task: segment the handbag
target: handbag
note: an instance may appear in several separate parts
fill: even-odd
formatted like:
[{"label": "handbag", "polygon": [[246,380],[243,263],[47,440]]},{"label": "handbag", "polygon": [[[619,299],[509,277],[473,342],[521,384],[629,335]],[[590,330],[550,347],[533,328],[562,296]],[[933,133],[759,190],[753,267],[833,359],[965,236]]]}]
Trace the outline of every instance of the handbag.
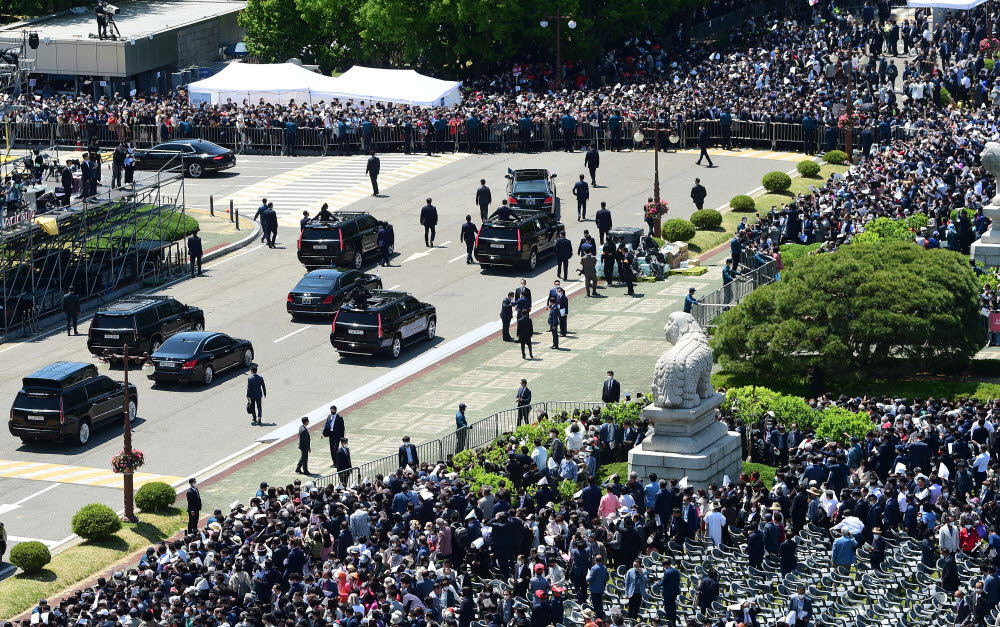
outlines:
[{"label": "handbag", "polygon": [[253,413],[252,401],[249,397],[247,400],[246,407],[246,411],[249,415]]}]

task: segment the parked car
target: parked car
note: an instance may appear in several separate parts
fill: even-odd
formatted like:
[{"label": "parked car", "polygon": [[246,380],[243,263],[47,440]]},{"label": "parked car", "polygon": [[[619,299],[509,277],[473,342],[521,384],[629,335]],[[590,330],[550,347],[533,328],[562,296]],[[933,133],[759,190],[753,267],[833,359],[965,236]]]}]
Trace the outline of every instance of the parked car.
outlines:
[{"label": "parked car", "polygon": [[199,308],[182,304],[171,296],[133,296],[118,301],[97,311],[90,323],[87,345],[92,355],[101,356],[106,351],[114,355],[122,355],[124,345],[128,345],[132,357],[155,352],[165,340],[182,331],[204,329],[204,312]]},{"label": "parked car", "polygon": [[539,257],[554,252],[554,247],[559,231],[565,228],[563,224],[556,221],[551,214],[539,211],[514,210],[512,220],[501,220],[492,218],[483,223],[475,242],[474,255],[481,267],[486,268],[492,265],[522,265],[533,271],[537,266]]},{"label": "parked car", "polygon": [[294,317],[305,315],[334,315],[356,287],[359,280],[368,291],[382,288],[381,278],[375,274],[364,274],[355,270],[327,269],[311,271],[304,276],[287,295],[286,310]]},{"label": "parked car", "polygon": [[423,339],[430,341],[436,336],[436,310],[434,306],[421,302],[407,292],[384,290],[374,290],[364,303],[353,301],[343,305],[334,317],[330,338],[332,346],[341,354],[374,354],[387,350],[393,358],[399,358],[405,345]]},{"label": "parked car", "polygon": [[[315,220],[307,224],[300,234],[297,255],[300,262],[308,269],[339,266],[360,270],[363,266],[365,258],[378,252],[377,237],[380,224],[387,225],[391,243],[394,235],[391,224],[381,222],[366,212],[354,211],[335,211],[331,220],[319,221]],[[394,246],[390,245],[390,255]]]},{"label": "parked car", "polygon": [[208,141],[199,139],[178,139],[159,144],[150,149],[137,149],[133,151],[137,170],[159,170],[166,166],[170,169],[180,166],[184,173],[193,178],[198,178],[207,172],[215,172],[234,167],[236,163],[235,154],[230,150]]},{"label": "parked car", "polygon": [[507,180],[507,190],[508,202],[511,208],[532,209],[538,209],[552,212],[557,195],[555,182],[556,174],[550,172],[546,169],[524,169],[514,170],[508,169]]},{"label": "parked car", "polygon": [[199,382],[205,385],[210,384],[218,373],[238,367],[250,367],[253,362],[253,349],[251,341],[233,338],[225,333],[199,331],[179,333],[168,340],[150,357],[155,369],[147,378],[157,382]]},{"label": "parked car", "polygon": [[[82,446],[90,440],[92,429],[125,418],[125,384],[100,374],[94,364],[74,362],[56,362],[40,369],[22,379],[22,389],[16,394],[10,413],[9,432],[25,442],[36,440],[61,440]],[[135,386],[129,383],[129,398],[127,410],[131,420],[137,415],[138,397]]]}]

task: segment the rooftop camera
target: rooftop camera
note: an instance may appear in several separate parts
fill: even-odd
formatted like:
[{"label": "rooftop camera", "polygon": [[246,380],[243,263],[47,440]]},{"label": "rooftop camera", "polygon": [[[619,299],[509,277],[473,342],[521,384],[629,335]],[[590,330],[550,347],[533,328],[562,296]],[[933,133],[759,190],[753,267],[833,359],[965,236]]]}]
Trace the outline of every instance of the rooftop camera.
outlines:
[{"label": "rooftop camera", "polygon": [[117,15],[120,13],[120,9],[118,6],[110,4],[104,4],[105,12],[109,15]]}]

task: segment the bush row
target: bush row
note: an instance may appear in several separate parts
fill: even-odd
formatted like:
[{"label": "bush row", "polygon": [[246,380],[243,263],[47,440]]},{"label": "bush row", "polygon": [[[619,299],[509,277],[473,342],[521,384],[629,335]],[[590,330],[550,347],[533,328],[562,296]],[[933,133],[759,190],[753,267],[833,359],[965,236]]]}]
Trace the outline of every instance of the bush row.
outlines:
[{"label": "bush row", "polygon": [[820,410],[816,410],[800,397],[782,394],[762,386],[746,386],[727,389],[725,405],[733,417],[741,423],[747,425],[755,423],[768,412],[773,412],[775,422],[787,426],[795,422],[803,432],[814,432],[819,437],[829,441],[836,441],[844,444],[848,443],[850,437],[863,438],[875,425],[867,414],[852,412],[841,407],[831,407]]}]

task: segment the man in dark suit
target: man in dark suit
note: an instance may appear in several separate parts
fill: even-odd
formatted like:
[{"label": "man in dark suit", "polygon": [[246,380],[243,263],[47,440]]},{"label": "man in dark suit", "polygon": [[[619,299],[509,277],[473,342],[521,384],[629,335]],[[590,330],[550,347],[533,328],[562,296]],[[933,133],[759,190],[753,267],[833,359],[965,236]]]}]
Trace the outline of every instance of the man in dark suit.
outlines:
[{"label": "man in dark suit", "polygon": [[579,181],[574,184],[572,191],[577,203],[578,221],[585,220],[586,218],[586,204],[589,197],[589,187],[583,178],[585,178],[582,173],[579,177]]},{"label": "man in dark suit", "polygon": [[300,458],[295,469],[296,474],[311,474],[308,468],[308,457],[311,450],[311,439],[308,428],[309,421],[308,417],[301,417],[301,424],[298,430],[298,447],[300,451]]},{"label": "man in dark suit", "polygon": [[462,225],[460,233],[460,240],[466,244],[467,252],[467,264],[473,264],[473,251],[479,230],[471,220],[471,215],[466,215],[466,222]]},{"label": "man in dark suit", "polygon": [[346,437],[340,439],[340,446],[336,452],[335,463],[338,473],[341,473],[341,481],[346,484],[347,478],[345,471],[349,470],[352,466],[351,456],[348,446],[348,440]]},{"label": "man in dark suit", "polygon": [[596,186],[596,171],[599,166],[599,154],[596,145],[592,145],[587,150],[585,158],[585,167],[587,167],[589,171],[591,180],[591,185]]},{"label": "man in dark suit", "polygon": [[680,594],[680,576],[679,572],[672,564],[672,559],[669,557],[665,557],[662,562],[663,568],[663,574],[661,582],[661,590],[664,607],[664,617],[666,627],[675,627],[677,622],[677,599]]},{"label": "man in dark suit", "polygon": [[78,334],[77,328],[78,324],[78,317],[80,309],[79,298],[75,291],[74,287],[70,286],[67,291],[62,300],[62,310],[66,317],[66,321],[67,335],[70,335],[70,330],[72,327],[72,334]]},{"label": "man in dark suit", "polygon": [[519,387],[516,394],[516,404],[518,408],[517,426],[530,423],[531,392],[527,385],[527,379],[521,379]]},{"label": "man in dark suit", "polygon": [[345,423],[344,419],[338,412],[336,406],[330,406],[330,412],[326,418],[321,437],[329,439],[329,448],[331,456],[331,462],[335,464],[336,460],[336,451],[339,445],[340,441],[345,435]]},{"label": "man in dark suit", "polygon": [[955,616],[953,623],[956,625],[964,625],[971,615],[971,609],[970,605],[965,599],[965,594],[963,590],[960,589],[954,592],[955,600],[954,610]]},{"label": "man in dark suit", "polygon": [[278,228],[278,220],[277,215],[273,207],[273,203],[269,202],[262,215],[262,224],[267,240],[267,244],[269,248],[276,248],[275,244]]},{"label": "man in dark suit", "polygon": [[707,195],[707,191],[704,186],[700,182],[700,178],[695,178],[694,185],[691,190],[690,195],[698,211],[704,208],[704,201]]},{"label": "man in dark suit", "polygon": [[203,251],[201,238],[198,236],[199,230],[195,229],[187,240],[188,252],[190,260],[191,274],[193,279],[196,275],[196,265],[197,267],[197,275],[202,275],[202,261]]},{"label": "man in dark suit", "polygon": [[186,494],[187,508],[188,517],[187,530],[187,534],[198,534],[198,522],[200,518],[200,511],[202,507],[202,502],[195,478],[189,478],[189,488]]},{"label": "man in dark suit", "polygon": [[881,528],[875,526],[872,531],[871,549],[869,555],[872,570],[878,572],[881,564],[885,561],[887,546],[886,540],[881,535]]},{"label": "man in dark suit", "polygon": [[755,568],[761,568],[765,555],[765,545],[763,533],[757,528],[753,528],[749,534],[747,544],[748,565]]},{"label": "man in dark suit", "polygon": [[567,239],[565,231],[560,231],[558,237],[555,242],[554,247],[555,256],[557,261],[557,275],[563,279],[568,281],[568,271],[569,261],[573,255],[573,247],[571,242]]},{"label": "man in dark suit", "polygon": [[432,203],[432,199],[428,196],[425,206],[422,207],[420,213],[420,223],[424,228],[424,233],[425,245],[432,248],[435,235],[436,224],[438,223],[438,215],[436,207]]},{"label": "man in dark suit", "polygon": [[708,166],[713,167],[713,163],[707,151],[711,144],[711,138],[704,124],[699,126],[698,139],[698,145],[700,149],[700,155],[697,164],[700,165],[703,158],[708,160]]},{"label": "man in dark suit", "polygon": [[502,325],[503,342],[514,341],[510,334],[509,326],[513,318],[513,306],[515,301],[514,292],[508,292],[507,296],[502,301],[501,305],[500,318]]},{"label": "man in dark suit", "polygon": [[485,185],[485,179],[480,179],[480,187],[477,188],[475,196],[475,201],[480,210],[481,216],[481,221],[484,222],[487,220],[489,213],[489,206],[492,201],[491,190]]},{"label": "man in dark suit", "polygon": [[416,469],[419,464],[419,460],[416,446],[411,443],[409,436],[403,436],[402,440],[403,444],[399,447],[398,454],[398,465],[401,469],[408,465],[412,468]]},{"label": "man in dark suit", "polygon": [[795,612],[796,617],[795,624],[789,627],[806,627],[809,623],[812,613],[812,600],[805,594],[805,586],[801,583],[797,585],[797,593],[790,598],[787,609],[788,613]]},{"label": "man in dark suit", "polygon": [[61,206],[66,206],[70,205],[74,179],[73,174],[68,164],[68,159],[67,161],[67,165],[63,168],[60,176],[63,193],[60,199]]},{"label": "man in dark suit", "polygon": [[372,184],[373,192],[373,196],[378,196],[379,190],[377,180],[380,170],[380,160],[374,151],[372,151],[366,165],[366,169],[365,173],[369,176]]},{"label": "man in dark suit", "polygon": [[603,386],[602,395],[602,402],[609,403],[614,403],[620,401],[620,384],[614,377],[614,372],[610,370],[607,373],[607,379]]},{"label": "man in dark suit", "polygon": [[603,245],[605,241],[605,237],[608,231],[612,228],[613,224],[611,213],[606,206],[606,201],[601,201],[601,208],[595,213],[595,224],[599,232],[599,242]]},{"label": "man in dark suit", "polygon": [[250,425],[262,424],[262,398],[266,398],[266,386],[262,377],[257,373],[258,367],[254,364],[251,368],[251,375],[247,381],[247,397],[250,404],[252,420]]},{"label": "man in dark suit", "polygon": [[521,278],[519,287],[516,288],[514,292],[515,301],[515,308],[518,312],[522,309],[530,309],[532,301],[531,289],[526,286],[526,280]]},{"label": "man in dark suit", "polygon": [[782,577],[795,570],[798,565],[797,554],[796,556],[797,545],[793,536],[789,536],[785,541],[780,544],[778,553],[780,570]]},{"label": "man in dark suit", "polygon": [[90,188],[92,173],[91,163],[84,157],[80,162],[81,181],[79,198],[86,198],[90,196]]}]

